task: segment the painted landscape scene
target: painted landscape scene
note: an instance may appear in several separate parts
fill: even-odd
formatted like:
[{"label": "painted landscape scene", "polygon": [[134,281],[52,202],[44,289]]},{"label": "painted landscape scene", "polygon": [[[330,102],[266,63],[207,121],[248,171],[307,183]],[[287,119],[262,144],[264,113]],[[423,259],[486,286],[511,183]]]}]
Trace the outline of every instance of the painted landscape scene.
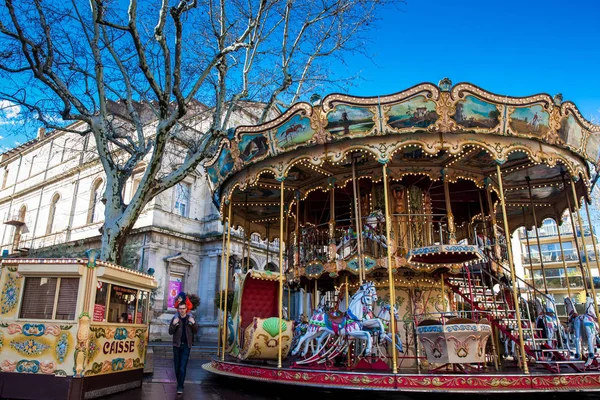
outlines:
[{"label": "painted landscape scene", "polygon": [[346,105],[339,105],[327,115],[328,125],[324,128],[334,135],[340,136],[352,134],[369,133],[373,128],[375,124],[373,119],[374,115],[373,112],[366,108]]},{"label": "painted landscape scene", "polygon": [[539,105],[535,105],[530,107],[516,108],[514,110],[510,115],[510,127],[515,133],[532,134],[542,136],[548,133],[549,129],[549,114]]},{"label": "painted landscape scene", "polygon": [[388,125],[393,128],[399,129],[403,128],[418,127],[425,128],[434,123],[439,118],[435,110],[435,102],[428,100],[423,96],[417,96],[409,100],[392,106],[387,114],[388,120]]},{"label": "painted landscape scene", "polygon": [[244,162],[248,162],[254,158],[260,158],[268,153],[268,142],[266,137],[262,134],[256,134],[254,135],[243,135],[238,146],[240,151],[240,156]]},{"label": "painted landscape scene", "polygon": [[310,125],[310,120],[299,115],[296,115],[277,129],[275,136],[277,144],[280,148],[286,148],[309,141],[313,136],[315,132]]},{"label": "painted landscape scene", "polygon": [[456,108],[456,112],[453,119],[460,125],[467,128],[493,128],[499,124],[500,113],[496,106],[492,104],[479,99],[473,96],[467,96],[464,100],[457,103]]},{"label": "painted landscape scene", "polygon": [[223,148],[220,154],[217,162],[212,166],[207,168],[207,172],[212,183],[215,184],[221,179],[225,177],[230,173],[232,169],[234,164],[229,149]]},{"label": "painted landscape scene", "polygon": [[594,161],[594,163],[598,163],[600,160],[600,133],[589,133],[586,146],[586,153],[588,158]]},{"label": "painted landscape scene", "polygon": [[583,131],[581,127],[571,114],[569,117],[561,121],[561,127],[558,132],[561,139],[570,146],[577,149],[581,146],[583,137]]}]

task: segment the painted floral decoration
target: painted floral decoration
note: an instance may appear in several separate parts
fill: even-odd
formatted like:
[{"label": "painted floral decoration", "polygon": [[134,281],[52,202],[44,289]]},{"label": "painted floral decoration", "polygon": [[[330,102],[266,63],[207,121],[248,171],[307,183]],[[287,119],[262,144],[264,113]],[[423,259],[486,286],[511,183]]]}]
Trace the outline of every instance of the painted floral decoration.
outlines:
[{"label": "painted floral decoration", "polygon": [[117,328],[115,332],[114,337],[117,340],[122,340],[127,339],[128,335],[127,329],[125,328]]},{"label": "painted floral decoration", "polygon": [[44,335],[45,331],[45,325],[41,324],[24,324],[23,329],[23,334],[27,336],[40,336]]},{"label": "painted floral decoration", "polygon": [[27,339],[21,342],[12,341],[10,345],[19,353],[31,356],[36,355],[40,355],[46,351],[50,346],[44,343],[38,341],[32,338],[31,339]]},{"label": "painted floral decoration", "polygon": [[22,373],[35,373],[39,372],[40,368],[40,362],[35,360],[22,360],[18,362],[16,367],[16,371]]},{"label": "painted floral decoration", "polygon": [[57,343],[55,349],[56,353],[56,357],[60,363],[64,362],[64,360],[69,349],[69,337],[68,333],[62,333]]},{"label": "painted floral decoration", "polygon": [[124,369],[125,367],[125,359],[123,358],[116,358],[112,360],[112,370],[115,371],[120,371]]},{"label": "painted floral decoration", "polygon": [[2,314],[6,314],[13,310],[17,303],[18,297],[18,283],[15,275],[9,274],[6,281],[2,295],[1,307],[0,308]]},{"label": "painted floral decoration", "polygon": [[88,348],[88,359],[91,360],[94,358],[98,351],[99,350],[98,345],[96,340],[92,339],[93,340],[90,340]]}]

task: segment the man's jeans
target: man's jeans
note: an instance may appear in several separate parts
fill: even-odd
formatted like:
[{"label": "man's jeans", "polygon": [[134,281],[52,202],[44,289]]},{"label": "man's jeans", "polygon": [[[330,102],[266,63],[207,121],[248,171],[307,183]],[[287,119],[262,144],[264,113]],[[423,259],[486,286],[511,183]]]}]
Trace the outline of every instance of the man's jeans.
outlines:
[{"label": "man's jeans", "polygon": [[183,388],[184,383],[186,374],[187,364],[189,359],[190,353],[190,348],[185,344],[183,344],[179,347],[173,347],[174,361],[174,367],[177,380],[177,388]]}]

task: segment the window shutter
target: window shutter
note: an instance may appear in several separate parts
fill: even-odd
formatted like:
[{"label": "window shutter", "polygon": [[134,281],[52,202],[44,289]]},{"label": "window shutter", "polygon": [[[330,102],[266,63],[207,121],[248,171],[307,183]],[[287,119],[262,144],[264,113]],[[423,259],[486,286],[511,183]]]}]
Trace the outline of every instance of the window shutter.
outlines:
[{"label": "window shutter", "polygon": [[56,314],[55,320],[74,320],[76,311],[79,282],[79,278],[61,278]]},{"label": "window shutter", "polygon": [[57,278],[26,277],[25,281],[23,297],[21,309],[20,318],[31,319],[52,319],[53,308],[57,282]]}]

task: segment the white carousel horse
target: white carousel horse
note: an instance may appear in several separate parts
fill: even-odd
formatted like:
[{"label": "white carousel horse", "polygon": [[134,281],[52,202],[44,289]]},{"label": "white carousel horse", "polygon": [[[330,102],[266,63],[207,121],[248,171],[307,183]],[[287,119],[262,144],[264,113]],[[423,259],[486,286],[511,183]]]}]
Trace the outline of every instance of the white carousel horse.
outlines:
[{"label": "white carousel horse", "polygon": [[538,328],[542,328],[544,333],[543,337],[547,339],[547,345],[553,348],[555,335],[561,328],[560,324],[556,315],[554,296],[546,293],[544,305],[542,303],[538,298],[535,299],[536,313],[537,311],[536,326]]},{"label": "white carousel horse", "polygon": [[[391,329],[391,311],[391,305],[387,303],[384,303],[381,308],[375,319],[380,321],[382,324],[383,331],[381,331],[381,338],[392,344],[392,339],[389,333]],[[398,332],[398,322],[400,319],[397,307],[395,307],[394,312],[394,316],[396,332],[396,349],[401,353],[403,353],[403,347],[402,342],[400,336]],[[366,323],[363,323],[363,326],[366,326]]]},{"label": "white carousel horse", "polygon": [[581,347],[581,341],[586,339],[587,343],[588,356],[585,365],[588,366],[593,362],[596,352],[596,338],[599,331],[598,328],[597,318],[592,298],[587,297],[585,307],[585,312],[582,316],[576,312],[574,303],[572,299],[565,297],[565,306],[568,317],[568,325],[574,336],[576,350],[575,359],[581,359],[582,352],[580,351]]},{"label": "white carousel horse", "polygon": [[371,353],[372,345],[372,339],[371,334],[363,329],[363,324],[366,314],[366,310],[365,306],[371,306],[377,298],[375,286],[372,282],[366,282],[361,285],[359,289],[350,299],[348,308],[345,313],[338,318],[335,318],[326,312],[315,313],[311,318],[307,331],[300,339],[298,343],[291,354],[296,356],[304,344],[302,356],[305,356],[308,351],[308,346],[311,340],[318,338],[322,341],[324,338],[332,335],[344,337],[348,336],[367,341],[366,350],[367,355]]},{"label": "white carousel horse", "polygon": [[385,218],[381,210],[374,210],[366,219],[366,221],[363,227],[363,237],[374,241],[382,245],[383,248],[387,248],[387,240],[384,234],[379,234],[379,230],[378,228],[380,223],[385,223]]}]

